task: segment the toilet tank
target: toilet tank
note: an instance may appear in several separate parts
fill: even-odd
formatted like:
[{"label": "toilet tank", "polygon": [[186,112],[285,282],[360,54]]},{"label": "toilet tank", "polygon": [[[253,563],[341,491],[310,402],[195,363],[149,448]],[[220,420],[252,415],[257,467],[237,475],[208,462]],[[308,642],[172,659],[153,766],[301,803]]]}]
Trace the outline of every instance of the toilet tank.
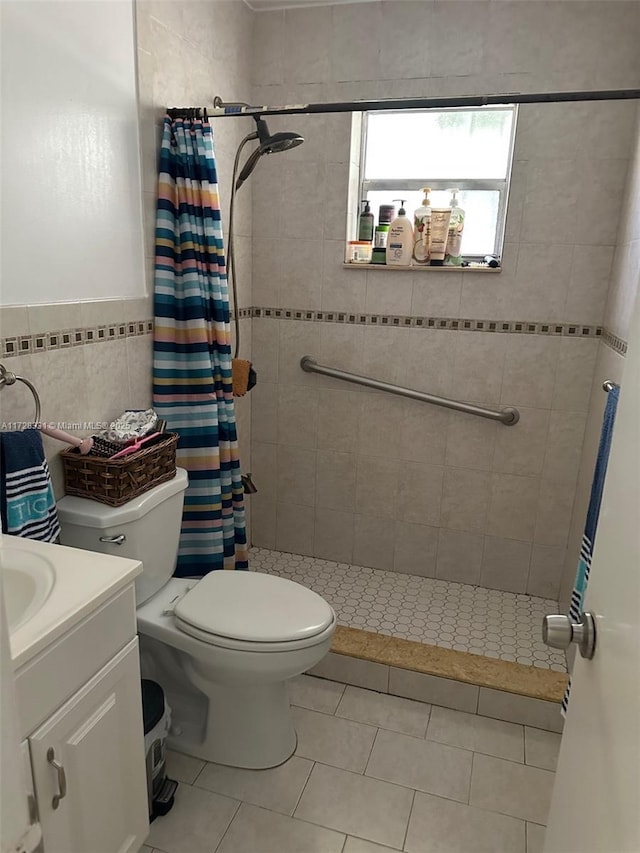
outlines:
[{"label": "toilet tank", "polygon": [[[61,544],[138,560],[143,563],[143,571],[135,580],[137,606],[140,605],[166,584],[173,574],[177,558],[184,493],[189,482],[186,470],[178,468],[175,478],[157,486],[117,508],[84,498],[67,496],[58,501],[57,508],[61,529]],[[102,540],[121,536],[125,537],[121,544]]]}]

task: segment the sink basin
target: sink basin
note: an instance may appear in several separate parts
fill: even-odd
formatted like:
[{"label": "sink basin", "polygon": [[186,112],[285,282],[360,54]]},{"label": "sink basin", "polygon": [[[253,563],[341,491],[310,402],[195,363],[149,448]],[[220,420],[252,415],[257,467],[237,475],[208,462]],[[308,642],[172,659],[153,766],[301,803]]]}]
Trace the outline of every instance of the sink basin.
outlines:
[{"label": "sink basin", "polygon": [[33,552],[9,547],[0,549],[0,563],[9,630],[10,634],[27,623],[41,608],[49,596],[54,585],[55,571],[53,564],[46,558]]}]

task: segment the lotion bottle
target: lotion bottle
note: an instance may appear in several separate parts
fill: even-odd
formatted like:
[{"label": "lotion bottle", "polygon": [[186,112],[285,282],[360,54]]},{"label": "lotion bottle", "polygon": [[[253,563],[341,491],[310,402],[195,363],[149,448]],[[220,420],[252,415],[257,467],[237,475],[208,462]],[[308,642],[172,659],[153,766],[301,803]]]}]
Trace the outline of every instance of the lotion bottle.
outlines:
[{"label": "lotion bottle", "polygon": [[358,227],[358,240],[371,242],[373,241],[374,227],[374,215],[371,213],[369,201],[365,199],[360,203],[365,206],[363,211],[360,213]]},{"label": "lotion bottle", "polygon": [[404,207],[404,200],[397,199],[401,204],[398,215],[393,221],[390,226],[387,240],[386,253],[386,265],[406,266],[410,266],[414,244],[414,237],[412,225],[406,214]]},{"label": "lotion bottle", "polygon": [[429,194],[431,191],[431,187],[424,187],[422,190],[425,194],[423,199],[422,206],[416,209],[414,213],[414,238],[413,259],[418,264],[427,264],[429,260],[431,209]]},{"label": "lotion bottle", "polygon": [[462,235],[464,227],[465,212],[458,204],[458,189],[450,189],[452,194],[450,203],[451,211],[446,249],[445,264],[450,265],[458,266],[462,265],[461,248]]}]

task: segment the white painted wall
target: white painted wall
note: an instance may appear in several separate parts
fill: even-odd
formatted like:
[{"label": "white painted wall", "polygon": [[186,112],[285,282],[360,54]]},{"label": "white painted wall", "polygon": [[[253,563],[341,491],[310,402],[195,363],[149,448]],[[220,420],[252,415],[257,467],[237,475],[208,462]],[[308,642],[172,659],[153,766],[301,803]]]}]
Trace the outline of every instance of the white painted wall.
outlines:
[{"label": "white painted wall", "polygon": [[115,297],[144,296],[140,165],[136,94],[135,51],[132,0],[114,0],[38,2],[6,0],[1,4],[2,98],[2,276],[0,280],[0,304],[7,305],[81,301]]}]

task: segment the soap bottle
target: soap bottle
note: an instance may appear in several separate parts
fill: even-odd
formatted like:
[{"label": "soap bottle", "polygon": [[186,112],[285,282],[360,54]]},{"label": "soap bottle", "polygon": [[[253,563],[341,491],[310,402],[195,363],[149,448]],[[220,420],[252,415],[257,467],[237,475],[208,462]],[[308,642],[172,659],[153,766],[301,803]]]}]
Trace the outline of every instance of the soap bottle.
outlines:
[{"label": "soap bottle", "polygon": [[365,206],[359,217],[358,232],[358,240],[371,242],[373,241],[374,225],[374,215],[371,213],[369,201],[365,199],[360,202],[365,205]]},{"label": "soap bottle", "polygon": [[465,211],[459,206],[457,195],[460,191],[459,189],[450,189],[452,194],[450,203],[451,211],[451,216],[449,225],[445,261],[445,265],[461,266],[462,262],[461,251],[461,243],[465,217]]},{"label": "soap bottle", "polygon": [[422,206],[416,209],[414,213],[414,237],[413,258],[417,264],[427,264],[429,260],[430,236],[431,212],[431,206],[429,196],[431,188],[425,186],[422,190],[425,194],[423,199]]},{"label": "soap bottle", "polygon": [[404,206],[404,200],[397,199],[401,204],[398,215],[390,225],[386,250],[386,265],[410,266],[413,251],[414,239],[412,225],[406,214]]}]

